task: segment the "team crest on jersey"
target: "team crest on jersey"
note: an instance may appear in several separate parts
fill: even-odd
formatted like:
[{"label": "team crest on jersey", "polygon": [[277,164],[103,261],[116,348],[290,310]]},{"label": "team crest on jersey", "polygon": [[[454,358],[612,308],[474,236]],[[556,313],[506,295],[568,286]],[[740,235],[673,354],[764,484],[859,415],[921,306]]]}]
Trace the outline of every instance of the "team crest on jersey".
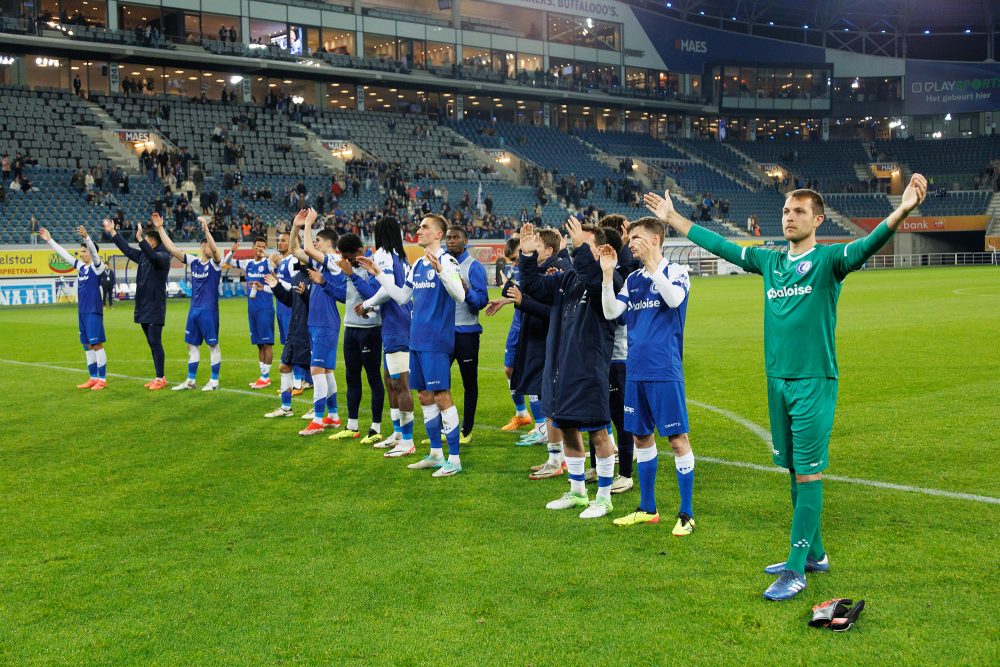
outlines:
[{"label": "team crest on jersey", "polygon": [[807,260],[799,263],[796,267],[796,272],[801,276],[806,274],[812,266],[812,262]]},{"label": "team crest on jersey", "polygon": [[656,284],[656,283],[651,281],[649,288],[651,293],[654,294],[659,294],[658,288]]},{"label": "team crest on jersey", "polygon": [[426,274],[426,279],[432,281],[434,281],[433,280],[435,276],[435,270],[431,267]]}]

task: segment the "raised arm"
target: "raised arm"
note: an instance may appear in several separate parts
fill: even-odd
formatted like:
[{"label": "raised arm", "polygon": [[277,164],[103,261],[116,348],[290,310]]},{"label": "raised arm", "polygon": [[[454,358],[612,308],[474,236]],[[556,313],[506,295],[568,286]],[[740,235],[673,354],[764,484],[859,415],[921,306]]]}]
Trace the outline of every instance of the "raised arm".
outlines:
[{"label": "raised arm", "polygon": [[762,266],[760,253],[770,251],[741,246],[726,240],[722,236],[703,227],[694,224],[675,211],[669,196],[669,191],[666,191],[663,197],[651,192],[644,195],[644,202],[647,208],[651,212],[662,222],[668,225],[697,245],[749,272],[761,274]]},{"label": "raised arm", "polygon": [[81,261],[72,255],[60,245],[52,239],[52,238],[46,227],[39,227],[39,234],[55,252],[61,256],[65,261],[76,269],[78,269],[83,265]]},{"label": "raised arm", "polygon": [[117,231],[113,222],[109,219],[105,219],[102,225],[104,231],[108,233],[111,237],[113,242],[116,246],[128,259],[137,264],[140,262],[142,255],[141,251],[135,248],[131,247]]},{"label": "raised arm", "polygon": [[198,219],[201,224],[209,250],[212,258],[217,264],[221,264],[222,257],[215,240],[210,230],[209,218],[205,216],[200,216]]},{"label": "raised arm", "polygon": [[843,279],[848,273],[860,269],[868,259],[889,241],[902,222],[926,197],[927,181],[921,174],[913,174],[903,194],[900,205],[881,223],[866,236],[844,245],[842,255],[838,259],[835,270],[839,278]]},{"label": "raised arm", "polygon": [[300,244],[299,231],[303,229],[308,212],[303,209],[298,213],[293,221],[289,236],[289,252],[304,266],[308,266],[309,262],[309,258],[302,249]]},{"label": "raised arm", "polygon": [[84,226],[82,225],[77,227],[77,231],[91,255],[91,267],[95,274],[100,274],[105,271],[105,267],[96,247]]},{"label": "raised arm", "polygon": [[152,222],[155,229],[159,234],[162,244],[168,252],[180,262],[186,263],[185,253],[178,249],[169,236],[162,219],[159,215],[154,213],[152,217]]},{"label": "raised arm", "polygon": [[607,320],[614,320],[620,317],[626,310],[627,294],[627,287],[623,286],[622,291],[617,296],[614,287],[614,277],[619,260],[616,252],[610,245],[603,245],[598,250],[600,265],[602,273],[601,300],[604,316]]},{"label": "raised arm", "polygon": [[303,250],[306,256],[314,261],[322,267],[326,259],[324,253],[314,246],[312,238],[312,226],[316,219],[317,215],[316,211],[311,208],[306,212],[304,228]]}]

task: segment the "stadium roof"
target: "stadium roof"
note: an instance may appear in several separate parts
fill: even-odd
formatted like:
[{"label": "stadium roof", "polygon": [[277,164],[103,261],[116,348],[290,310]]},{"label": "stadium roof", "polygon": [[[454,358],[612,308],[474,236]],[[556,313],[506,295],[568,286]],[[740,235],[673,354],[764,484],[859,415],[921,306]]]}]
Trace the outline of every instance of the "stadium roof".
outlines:
[{"label": "stadium roof", "polygon": [[1000,3],[995,0],[831,0],[625,0],[631,5],[656,11],[694,23],[729,30],[870,54],[898,57],[977,61],[995,58],[1000,27]]}]

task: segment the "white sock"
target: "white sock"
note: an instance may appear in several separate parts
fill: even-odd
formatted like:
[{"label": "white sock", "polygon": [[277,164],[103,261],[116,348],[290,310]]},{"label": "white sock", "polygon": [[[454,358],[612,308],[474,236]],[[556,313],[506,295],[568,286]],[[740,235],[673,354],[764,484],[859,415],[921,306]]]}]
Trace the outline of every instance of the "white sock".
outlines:
[{"label": "white sock", "polygon": [[[325,407],[325,399],[327,395],[327,384],[325,375],[321,373],[312,376],[313,384],[313,390],[314,404],[322,399]],[[318,413],[314,413],[313,422],[318,423],[322,423],[323,419],[323,412]]]},{"label": "white sock", "polygon": [[263,376],[267,376],[269,377],[270,370],[271,368],[271,364],[262,363],[261,366],[261,372],[263,378]]},{"label": "white sock", "polygon": [[682,474],[686,474],[692,471],[695,465],[695,458],[692,451],[682,456],[675,456],[675,469]]},{"label": "white sock", "polygon": [[280,375],[280,388],[281,392],[285,392],[291,390],[293,382],[293,376],[291,372],[282,372]]},{"label": "white sock", "polygon": [[557,442],[552,442],[548,443],[548,463],[554,465],[561,465],[563,458],[563,444],[562,440]]},{"label": "white sock", "polygon": [[107,361],[106,350],[102,348],[95,351],[95,359],[97,364],[99,368],[107,365]]},{"label": "white sock", "polygon": [[[401,428],[406,425],[412,423],[414,420],[414,412],[400,411],[400,422]],[[409,443],[411,446],[413,442],[412,435],[412,429],[411,432],[411,436],[407,437],[401,433],[401,439],[403,443]]]},{"label": "white sock", "polygon": [[354,419],[348,418],[347,430],[358,431],[359,425],[359,419]]},{"label": "white sock", "polygon": [[381,424],[373,421],[369,429],[375,433],[380,434],[381,432]]},{"label": "white sock", "polygon": [[[436,404],[432,404],[430,405],[421,405],[421,408],[425,425],[435,419],[440,415],[440,411]],[[431,450],[431,455],[438,456],[442,456],[442,450],[440,441],[436,443],[432,441],[430,444]]]},{"label": "white sock", "polygon": [[260,361],[258,363],[261,376],[263,376],[264,370],[264,363]]},{"label": "white sock", "polygon": [[[85,354],[88,368],[88,372],[90,366],[96,364],[96,351],[91,349],[86,349]],[[97,374],[91,376],[91,379],[97,379]]]},{"label": "white sock", "polygon": [[601,498],[610,499],[610,484],[601,487],[602,478],[609,480],[613,479],[614,475],[614,456],[607,457],[596,457],[596,467],[598,478],[598,484],[597,497]]},{"label": "white sock", "polygon": [[517,409],[516,412],[516,416],[519,417],[529,417],[528,412],[526,408],[524,409]]},{"label": "white sock", "polygon": [[222,359],[221,354],[221,347],[217,345],[213,347],[211,346],[209,347],[210,353],[210,363],[213,365],[220,364]]},{"label": "white sock", "polygon": [[548,428],[547,421],[543,421],[536,424],[536,428],[539,433],[547,438],[548,434]]},{"label": "white sock", "polygon": [[[337,394],[337,385],[335,377],[332,372],[326,372],[325,376],[327,384],[327,397]],[[333,411],[329,416],[334,419],[338,418],[338,411]]]},{"label": "white sock", "polygon": [[461,467],[460,455],[456,454],[449,454],[448,461],[452,464],[458,467]]},{"label": "white sock", "polygon": [[452,406],[440,412],[441,413],[442,421],[442,435],[446,437],[450,433],[459,427],[459,417],[457,407]]},{"label": "white sock", "polygon": [[400,410],[397,408],[390,408],[390,417],[391,421],[396,422],[400,422]]},{"label": "white sock", "polygon": [[576,457],[566,456],[565,458],[567,465],[567,471],[569,475],[579,477],[579,480],[570,479],[571,492],[578,495],[586,495],[586,490],[585,481],[583,478],[585,467],[585,457]]}]

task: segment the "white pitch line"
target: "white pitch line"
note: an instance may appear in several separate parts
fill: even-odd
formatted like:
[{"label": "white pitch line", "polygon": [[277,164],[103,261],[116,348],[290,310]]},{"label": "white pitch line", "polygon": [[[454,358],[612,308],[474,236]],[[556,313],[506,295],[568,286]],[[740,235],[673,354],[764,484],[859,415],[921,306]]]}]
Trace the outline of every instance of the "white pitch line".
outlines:
[{"label": "white pitch line", "polygon": [[[874,488],[906,492],[952,499],[1000,505],[1000,498],[980,495],[856,478],[824,474],[824,479]],[[746,428],[756,435],[770,447],[771,437],[767,429],[728,410],[694,400],[688,399],[688,403],[714,412]],[[788,474],[786,469],[775,466],[768,466],[699,455],[697,459],[710,463],[769,473]],[[52,365],[44,363],[0,359],[1,363],[78,373],[82,373],[84,369]],[[272,394],[221,387],[217,391],[273,399]],[[107,376],[122,379],[142,381],[148,378],[110,373]],[[497,430],[488,426],[479,426],[488,430]],[[292,399],[308,402],[308,399]]]}]

